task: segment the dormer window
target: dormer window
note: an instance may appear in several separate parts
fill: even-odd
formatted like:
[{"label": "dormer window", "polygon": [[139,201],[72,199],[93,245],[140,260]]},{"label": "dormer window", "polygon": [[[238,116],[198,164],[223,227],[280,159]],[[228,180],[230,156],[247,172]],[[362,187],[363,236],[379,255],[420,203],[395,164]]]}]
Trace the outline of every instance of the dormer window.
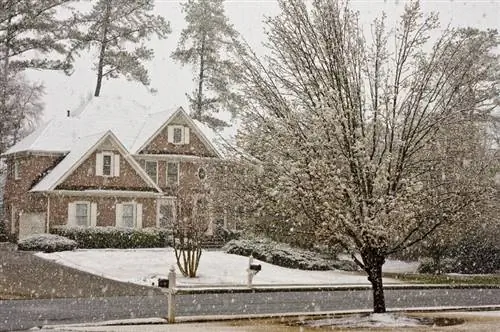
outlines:
[{"label": "dormer window", "polygon": [[111,151],[105,151],[96,154],[96,176],[113,177],[118,177],[120,174],[120,155]]},{"label": "dormer window", "polygon": [[171,125],[167,127],[168,135],[168,142],[177,145],[189,144],[190,138],[190,132],[189,128],[181,125]]}]

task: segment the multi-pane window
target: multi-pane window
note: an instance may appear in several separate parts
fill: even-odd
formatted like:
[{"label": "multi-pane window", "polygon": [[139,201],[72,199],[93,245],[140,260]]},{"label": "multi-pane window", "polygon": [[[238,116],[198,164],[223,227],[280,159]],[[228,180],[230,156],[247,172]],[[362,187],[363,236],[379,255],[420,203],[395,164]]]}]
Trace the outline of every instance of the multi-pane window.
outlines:
[{"label": "multi-pane window", "polygon": [[75,206],[75,221],[77,226],[88,226],[89,222],[89,204],[85,203],[76,203]]},{"label": "multi-pane window", "polygon": [[159,227],[162,228],[169,228],[173,227],[174,215],[174,208],[172,204],[161,204],[160,206],[160,210]]},{"label": "multi-pane window", "polygon": [[103,175],[106,176],[111,176],[112,174],[112,157],[114,157],[110,154],[103,154]]},{"label": "multi-pane window", "polygon": [[133,228],[135,227],[135,223],[134,208],[135,208],[134,204],[123,204],[122,209],[122,226],[125,227],[129,228]]},{"label": "multi-pane window", "polygon": [[179,127],[175,127],[173,133],[173,143],[177,143],[176,144],[184,142],[183,141],[183,129]]},{"label": "multi-pane window", "polygon": [[148,175],[151,179],[157,183],[157,162],[155,161],[146,161],[145,164],[145,170]]},{"label": "multi-pane window", "polygon": [[167,185],[170,186],[178,185],[179,175],[179,164],[176,162],[168,162],[167,165]]}]

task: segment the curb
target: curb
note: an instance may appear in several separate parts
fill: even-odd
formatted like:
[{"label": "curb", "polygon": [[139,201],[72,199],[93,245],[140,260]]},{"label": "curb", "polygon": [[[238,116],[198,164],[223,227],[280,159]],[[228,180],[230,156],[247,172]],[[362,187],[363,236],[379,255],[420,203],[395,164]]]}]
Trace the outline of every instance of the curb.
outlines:
[{"label": "curb", "polygon": [[[250,288],[244,286],[230,287],[232,286],[222,287],[213,286],[185,287],[177,287],[175,290],[177,295],[192,294],[202,294],[245,293],[262,293],[285,292],[329,291],[355,291],[372,290],[370,285],[289,285],[285,286],[259,285]],[[396,284],[384,286],[384,290],[400,290],[404,289],[415,290],[440,289],[500,289],[500,284],[437,284],[433,285],[425,284]],[[169,289],[161,289],[162,293],[167,293]]]},{"label": "curb", "polygon": [[[182,316],[176,317],[176,324],[168,324],[167,319],[158,317],[140,319],[118,320],[78,324],[54,325],[44,325],[41,329],[61,329],[73,327],[95,327],[118,326],[153,325],[173,325],[187,323],[200,323],[249,319],[268,319],[284,317],[315,317],[319,318],[324,317],[329,317],[335,315],[343,316],[343,315],[371,313],[372,309],[361,309],[357,310],[347,310],[316,312],[297,312],[273,314],[258,314],[236,315],[189,316]],[[399,308],[393,308],[387,309],[387,313],[408,312],[445,312],[468,311],[472,312],[493,311],[500,310],[500,305],[484,306],[460,306],[438,307]]]}]

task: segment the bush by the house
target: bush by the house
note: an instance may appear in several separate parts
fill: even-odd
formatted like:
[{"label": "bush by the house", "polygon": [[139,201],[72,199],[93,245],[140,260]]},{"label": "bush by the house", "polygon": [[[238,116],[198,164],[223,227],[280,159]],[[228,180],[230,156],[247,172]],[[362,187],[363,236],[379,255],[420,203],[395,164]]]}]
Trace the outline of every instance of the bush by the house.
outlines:
[{"label": "bush by the house", "polygon": [[359,270],[355,263],[348,261],[342,261],[336,260],[332,257],[327,257],[318,253],[290,247],[289,245],[284,244],[265,239],[243,239],[241,240],[233,240],[226,244],[222,249],[227,253],[245,256],[253,255],[254,258],[276,265],[284,267],[301,269],[306,270],[326,270],[339,269],[351,271]]},{"label": "bush by the house", "polygon": [[420,262],[417,272],[420,273],[435,274],[450,273],[454,272],[454,266],[456,263],[454,259],[449,258],[445,258],[438,261],[431,258],[423,258]]},{"label": "bush by the house", "polygon": [[77,247],[77,242],[62,236],[51,234],[35,234],[18,241],[18,250],[34,251],[53,252],[73,250]]},{"label": "bush by the house", "polygon": [[79,248],[118,248],[122,249],[131,248],[158,248],[165,247],[170,244],[170,234],[167,230],[150,228],[142,229],[130,229],[110,227],[94,227],[90,228],[76,227],[56,227],[51,229],[50,233],[61,235],[76,241],[78,244]]}]

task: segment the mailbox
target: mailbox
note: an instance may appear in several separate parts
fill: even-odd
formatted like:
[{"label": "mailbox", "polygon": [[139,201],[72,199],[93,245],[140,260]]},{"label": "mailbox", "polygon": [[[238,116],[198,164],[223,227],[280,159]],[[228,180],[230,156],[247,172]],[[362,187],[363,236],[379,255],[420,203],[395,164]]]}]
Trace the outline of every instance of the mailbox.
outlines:
[{"label": "mailbox", "polygon": [[250,264],[249,270],[250,268],[250,270],[255,272],[256,273],[260,271],[261,271],[261,264]]},{"label": "mailbox", "polygon": [[166,279],[159,278],[158,281],[158,287],[164,288],[168,288],[169,286],[169,281],[170,280]]}]

